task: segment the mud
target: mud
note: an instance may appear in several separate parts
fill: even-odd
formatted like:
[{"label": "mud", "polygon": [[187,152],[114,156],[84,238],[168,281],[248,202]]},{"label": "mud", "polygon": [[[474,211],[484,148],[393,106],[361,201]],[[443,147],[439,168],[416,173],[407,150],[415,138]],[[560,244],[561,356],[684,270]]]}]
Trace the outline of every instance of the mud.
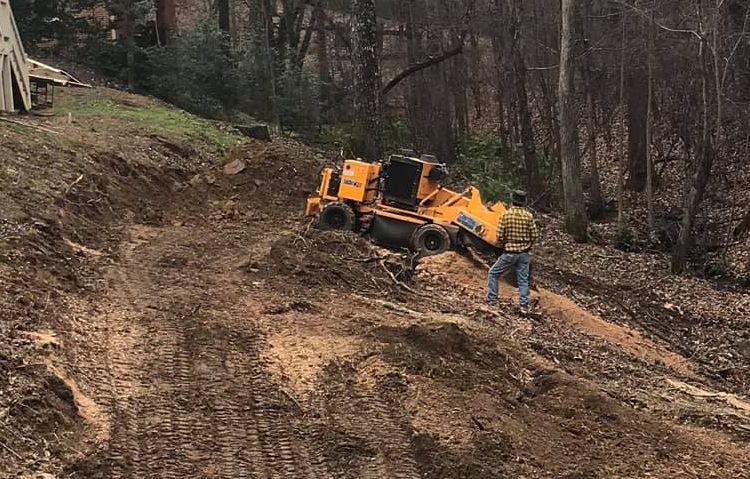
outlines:
[{"label": "mud", "polygon": [[271,476],[315,477],[304,439],[292,429],[291,422],[297,414],[295,405],[268,379],[259,355],[258,333],[233,329],[232,317],[243,313],[226,299],[243,293],[241,288],[228,282],[221,269],[207,267],[212,258],[207,253],[181,266],[165,265],[162,259],[165,252],[193,242],[192,230],[145,231],[140,227],[135,241],[125,245],[119,265],[109,271],[109,292],[98,304],[100,313],[90,318],[89,325],[103,336],[90,338],[104,347],[101,352],[105,368],[87,370],[87,377],[101,378],[91,384],[113,418],[111,438],[93,477],[250,477],[250,471],[264,471]]}]

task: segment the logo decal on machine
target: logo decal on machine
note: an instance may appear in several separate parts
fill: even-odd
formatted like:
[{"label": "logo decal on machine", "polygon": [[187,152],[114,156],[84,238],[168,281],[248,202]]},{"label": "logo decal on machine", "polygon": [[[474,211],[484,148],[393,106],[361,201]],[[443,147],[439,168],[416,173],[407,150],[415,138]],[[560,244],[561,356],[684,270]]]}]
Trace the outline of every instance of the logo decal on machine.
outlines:
[{"label": "logo decal on machine", "polygon": [[345,185],[353,186],[353,187],[357,188],[361,187],[361,183],[358,182],[354,180],[348,179],[344,180],[344,182]]},{"label": "logo decal on machine", "polygon": [[483,225],[476,220],[472,218],[464,213],[460,213],[457,219],[457,222],[468,229],[468,230],[472,231],[480,236],[483,236],[485,229]]}]

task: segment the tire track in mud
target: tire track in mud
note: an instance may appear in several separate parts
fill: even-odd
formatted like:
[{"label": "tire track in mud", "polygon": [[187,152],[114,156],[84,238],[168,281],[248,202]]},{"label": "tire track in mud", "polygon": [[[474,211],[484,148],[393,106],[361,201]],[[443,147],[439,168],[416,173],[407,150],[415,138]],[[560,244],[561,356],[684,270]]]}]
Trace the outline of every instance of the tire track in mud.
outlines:
[{"label": "tire track in mud", "polygon": [[360,390],[355,393],[352,399],[352,407],[361,412],[361,416],[366,422],[358,426],[369,429],[366,433],[370,442],[375,446],[378,453],[362,470],[362,477],[368,479],[376,479],[386,477],[396,479],[417,479],[421,478],[414,460],[408,432],[404,426],[404,420],[374,391],[370,391],[366,386],[361,385]]},{"label": "tire track in mud", "polygon": [[358,398],[357,406],[364,411],[367,418],[373,429],[380,432],[383,441],[380,446],[381,452],[372,468],[365,469],[363,477],[373,479],[385,477],[396,479],[417,479],[421,478],[414,460],[408,434],[404,428],[399,422],[398,417],[375,393],[371,392]]},{"label": "tire track in mud", "polygon": [[[291,428],[288,418],[296,414],[294,407],[278,388],[271,384],[260,359],[256,339],[219,328],[214,329],[226,335],[219,340],[214,339],[205,350],[204,361],[212,364],[211,371],[222,371],[223,376],[211,375],[206,378],[205,388],[213,393],[209,394],[215,417],[224,417],[229,420],[217,422],[217,451],[224,466],[219,477],[264,477],[275,478],[296,477],[313,478],[321,476],[311,463],[303,437]],[[231,464],[237,463],[245,465],[238,469]],[[253,472],[254,476],[249,475],[248,470]],[[233,423],[235,427],[226,427]]]},{"label": "tire track in mud", "polygon": [[331,368],[320,382],[318,390],[321,394],[313,405],[323,420],[315,429],[315,452],[321,462],[331,464],[346,477],[369,479],[391,478],[396,479],[418,479],[422,477],[417,464],[411,440],[412,429],[408,417],[399,411],[400,405],[383,397],[376,388],[363,383],[354,370],[346,368]]},{"label": "tire track in mud", "polygon": [[[130,310],[120,310],[112,306],[106,313],[106,320],[108,335],[107,346],[102,355],[106,369],[109,389],[102,394],[110,410],[112,427],[109,447],[110,477],[116,479],[142,476],[141,455],[138,448],[131,448],[127,446],[136,441],[141,427],[141,422],[136,413],[135,402],[141,388],[142,379],[139,374],[140,360],[136,351],[123,347],[143,340],[136,322],[136,317]],[[114,271],[114,282],[124,282],[125,278],[120,271]],[[116,298],[120,299],[119,293]]]},{"label": "tire track in mud", "polygon": [[152,376],[164,384],[163,388],[152,392],[145,400],[148,416],[153,416],[159,425],[149,441],[157,452],[162,474],[166,478],[198,477],[195,471],[202,459],[196,451],[204,450],[207,426],[205,415],[193,412],[194,404],[190,404],[194,386],[192,372],[191,355],[182,331],[175,327],[170,313],[162,318],[163,326],[151,334],[152,339],[149,343],[149,351],[156,353],[151,359],[156,374]]},{"label": "tire track in mud", "polygon": [[323,389],[335,390],[321,410],[307,411],[327,417],[329,427],[351,433],[367,447],[358,464],[342,467],[320,441],[310,435],[311,422],[298,403],[274,383],[261,355],[264,342],[240,300],[246,292],[232,280],[220,247],[203,251],[194,238],[201,233],[178,228],[152,229],[141,227],[134,229],[134,239],[122,246],[119,264],[111,266],[110,285],[103,316],[108,345],[102,359],[108,372],[109,387],[99,394],[107,398],[112,424],[109,454],[103,469],[106,478],[155,478],[267,479],[348,477],[410,479],[421,478],[414,457],[409,420],[373,388],[360,383],[356,377],[336,378]]},{"label": "tire track in mud", "polygon": [[293,405],[270,380],[259,354],[259,337],[227,329],[221,321],[243,313],[233,304],[222,303],[207,286],[215,287],[217,271],[192,267],[187,271],[161,264],[163,256],[178,250],[181,242],[191,239],[169,229],[158,233],[142,227],[136,231],[138,237],[122,248],[121,263],[113,268],[110,301],[104,319],[110,335],[104,361],[109,374],[109,388],[99,392],[108,403],[113,425],[105,469],[111,478],[303,478],[332,477],[317,464],[312,464],[304,436],[291,425],[297,413]]}]

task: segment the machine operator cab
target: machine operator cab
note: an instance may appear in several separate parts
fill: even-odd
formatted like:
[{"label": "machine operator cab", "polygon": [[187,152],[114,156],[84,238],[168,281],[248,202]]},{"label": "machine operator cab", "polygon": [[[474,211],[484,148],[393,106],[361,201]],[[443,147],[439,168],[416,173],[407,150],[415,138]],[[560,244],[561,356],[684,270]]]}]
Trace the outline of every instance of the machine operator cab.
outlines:
[{"label": "machine operator cab", "polygon": [[431,155],[423,155],[419,158],[409,155],[410,151],[397,155],[391,155],[382,167],[381,178],[381,193],[384,204],[402,208],[416,210],[419,205],[425,206],[428,202],[430,197],[440,188],[440,184],[447,176],[448,172],[446,166],[437,162],[436,158]]},{"label": "machine operator cab", "polygon": [[384,163],[371,163],[356,159],[347,159],[340,167],[324,169],[316,197],[309,198],[305,214],[311,216],[320,212],[327,201],[344,201],[351,204],[370,204],[376,201],[398,208],[412,211],[429,202],[430,197],[440,189],[440,182],[447,177],[447,169],[444,164],[439,164],[433,155],[423,155],[418,159],[411,151],[405,150],[400,154],[390,156]]}]

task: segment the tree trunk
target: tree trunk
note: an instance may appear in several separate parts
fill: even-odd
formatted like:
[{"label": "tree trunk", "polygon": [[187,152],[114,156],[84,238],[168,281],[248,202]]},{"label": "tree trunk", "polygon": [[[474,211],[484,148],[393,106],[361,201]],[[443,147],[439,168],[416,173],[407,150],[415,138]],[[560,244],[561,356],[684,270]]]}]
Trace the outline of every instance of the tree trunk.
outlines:
[{"label": "tree trunk", "polygon": [[297,69],[301,70],[303,66],[311,44],[314,30],[317,30],[318,18],[315,10],[310,16],[309,23],[301,40],[297,54],[296,63]]},{"label": "tree trunk", "polygon": [[325,14],[321,7],[317,7],[314,12],[317,21],[315,24],[317,29],[316,36],[316,42],[317,63],[319,80],[323,83],[330,83],[331,81],[330,64],[328,54],[328,42],[327,33],[325,27]]},{"label": "tree trunk", "polygon": [[[587,119],[587,134],[588,138],[586,142],[587,147],[583,151],[588,151],[590,175],[589,180],[589,201],[588,210],[591,218],[599,218],[604,210],[604,202],[601,187],[598,165],[598,155],[597,144],[599,125],[597,118],[597,104],[594,99],[595,91],[593,62],[590,55],[585,57],[581,70],[581,74],[586,91]],[[580,15],[580,35],[586,39],[593,31],[590,19],[593,14],[591,10],[591,0],[587,0],[584,15]]]},{"label": "tree trunk", "polygon": [[647,208],[647,218],[650,238],[655,234],[655,228],[653,192],[654,185],[653,182],[653,164],[652,143],[653,113],[652,115],[653,103],[653,78],[654,60],[653,56],[654,42],[654,31],[655,27],[654,23],[656,3],[654,0],[651,7],[651,18],[649,26],[648,43],[647,49],[648,77],[647,112],[646,119],[646,137],[645,141],[646,151],[646,165],[647,169],[646,182]]},{"label": "tree trunk", "polygon": [[720,43],[719,39],[721,23],[721,6],[722,2],[720,0],[716,2],[716,9],[714,15],[713,36],[713,46],[712,51],[715,80],[716,106],[716,129],[714,147],[715,151],[720,154],[722,138],[723,118],[723,103],[722,84],[720,68],[720,58],[723,58],[720,49]]},{"label": "tree trunk", "polygon": [[220,30],[225,33],[230,34],[230,0],[217,0],[216,5],[218,12],[218,25]]},{"label": "tree trunk", "polygon": [[276,132],[280,132],[282,127],[277,95],[275,60],[271,44],[273,23],[271,19],[272,12],[269,9],[269,2],[262,0],[261,5],[263,24],[263,47],[266,64],[266,73],[268,77],[268,90],[270,93],[270,107],[274,128]]},{"label": "tree trunk", "polygon": [[128,78],[128,89],[132,92],[135,88],[135,47],[135,40],[129,39],[126,43],[127,52],[126,55]]},{"label": "tree trunk", "polygon": [[735,239],[739,239],[749,231],[750,231],[750,210],[748,210],[741,222],[733,229],[732,235]]},{"label": "tree trunk", "polygon": [[472,32],[469,32],[469,37],[471,49],[471,73],[470,86],[474,108],[474,114],[477,119],[481,119],[483,116],[483,100],[480,79],[482,60],[479,48],[479,43],[477,35]]},{"label": "tree trunk", "polygon": [[588,222],[581,181],[581,171],[577,140],[577,115],[574,94],[574,66],[573,38],[575,15],[575,0],[562,0],[561,7],[562,21],[559,75],[560,132],[561,144],[562,171],[564,190],[565,216],[566,229],[577,242],[586,242],[588,238],[587,231]]},{"label": "tree trunk", "polygon": [[[467,95],[468,71],[467,60],[463,54],[460,54],[454,58],[452,65],[452,85],[454,101],[454,113],[456,121],[456,127],[459,138],[466,138],[469,134],[468,98]],[[461,47],[464,48],[456,42],[456,44],[452,46],[451,50]],[[463,38],[457,41],[463,42]]]},{"label": "tree trunk", "polygon": [[530,198],[540,207],[546,207],[549,203],[549,197],[545,195],[544,181],[541,175],[535,148],[534,135],[527,89],[526,66],[524,58],[521,29],[522,16],[522,8],[517,3],[513,10],[514,17],[512,49],[516,99],[520,123],[520,132],[526,177],[526,187]]},{"label": "tree trunk", "polygon": [[[411,135],[411,139],[413,147],[418,147],[423,143],[423,139],[420,134],[420,130],[419,126],[422,122],[420,116],[423,109],[421,92],[423,85],[424,78],[423,73],[419,72],[407,80],[408,89],[406,97],[408,125]],[[418,64],[418,57],[422,54],[421,37],[421,33],[417,29],[417,19],[421,11],[421,3],[414,0],[408,0],[405,5],[406,9],[406,21],[407,63],[409,66]]]},{"label": "tree trunk", "polygon": [[[587,126],[589,137],[588,141],[590,164],[590,173],[589,210],[591,218],[599,218],[602,214],[604,210],[604,202],[602,193],[600,176],[598,167],[597,134],[597,125],[595,105],[590,80],[587,83],[588,86],[586,96],[587,100],[588,118]],[[589,71],[586,75],[590,75]]]},{"label": "tree trunk", "polygon": [[507,16],[504,11],[503,4],[500,0],[495,0],[492,16],[496,21],[490,35],[491,42],[493,51],[495,76],[496,80],[495,85],[495,97],[497,109],[497,117],[499,133],[503,142],[507,145],[511,144],[510,131],[510,127],[508,102],[506,97],[507,91],[505,56],[506,42],[503,33],[506,29],[506,25],[502,22]]},{"label": "tree trunk", "polygon": [[136,20],[134,17],[135,13],[132,6],[129,6],[123,3],[123,35],[126,52],[127,84],[130,91],[135,89],[136,78],[135,65],[136,67],[135,56],[136,47],[135,32],[135,26]]},{"label": "tree trunk", "polygon": [[[327,32],[325,28],[325,14],[322,8],[317,6],[313,14],[316,20],[316,57],[317,61],[318,77],[320,85],[320,94],[324,112],[328,112],[332,79],[331,75],[328,48],[328,43]],[[328,117],[323,120],[328,122]]]},{"label": "tree trunk", "polygon": [[633,71],[630,76],[627,89],[627,97],[628,107],[627,111],[629,158],[629,169],[628,188],[634,191],[642,192],[646,186],[647,165],[646,160],[646,128],[648,108],[648,81],[647,76],[637,71]]},{"label": "tree trunk", "polygon": [[170,40],[176,28],[176,19],[175,0],[158,0],[156,5],[157,9],[156,13],[157,19],[158,36],[161,44],[167,44]]},{"label": "tree trunk", "polygon": [[529,197],[541,207],[545,207],[549,205],[548,196],[542,197],[545,193],[544,181],[540,172],[536,151],[526,83],[525,65],[521,53],[516,53],[516,83],[517,103],[519,110],[521,133],[521,138],[526,176],[526,183]]},{"label": "tree trunk", "polygon": [[[414,147],[426,153],[435,154],[441,162],[452,163],[456,158],[456,136],[454,128],[454,116],[453,92],[446,77],[446,65],[443,61],[451,51],[444,51],[440,38],[435,35],[428,39],[430,44],[424,45],[420,25],[424,25],[427,17],[426,3],[422,0],[410,0],[405,4],[407,21],[406,31],[407,39],[407,58],[409,66],[390,83],[401,77],[408,81],[408,94],[407,98],[409,125]],[[430,55],[426,52],[443,52]],[[421,68],[428,63],[430,68]],[[410,73],[406,77],[402,76],[406,72]]]},{"label": "tree trunk", "polygon": [[[702,135],[697,168],[691,179],[691,185],[686,196],[681,227],[672,257],[671,271],[678,274],[683,272],[685,268],[688,254],[692,246],[693,238],[692,233],[696,216],[703,198],[705,190],[710,178],[714,155],[712,150],[708,109],[708,75],[706,67],[705,51],[707,47],[705,38],[700,40],[699,55],[699,66],[701,78],[701,94],[703,113]],[[702,24],[702,15],[699,8],[699,24]],[[699,32],[703,29],[699,27]]]},{"label": "tree trunk", "polygon": [[[304,18],[305,5],[293,0],[283,0],[280,22],[278,26],[278,40],[276,45],[277,57],[283,66],[283,71],[294,71],[297,65],[298,49],[302,27],[302,22]],[[271,2],[276,4],[279,2]]]},{"label": "tree trunk", "polygon": [[[557,105],[558,100],[555,86],[555,77],[551,70],[545,70],[539,69],[536,75],[542,99],[541,114],[549,136],[549,141],[551,148],[548,152],[549,160],[553,166],[553,174],[555,185],[558,191],[557,197],[562,198],[564,191],[562,180],[562,171],[560,151],[560,140],[559,115]],[[559,32],[540,26],[539,21],[544,18],[546,7],[538,2],[533,2],[535,8],[533,16],[534,38],[541,38],[545,45],[556,45],[559,40]],[[532,58],[535,64],[544,64],[558,62],[560,58],[553,55],[540,53],[540,49],[534,49],[535,54]],[[551,194],[550,199],[554,200]]]},{"label": "tree trunk", "polygon": [[[424,120],[420,128],[425,132],[428,139],[428,153],[434,153],[441,162],[452,163],[456,160],[457,144],[452,112],[454,107],[451,101],[450,90],[446,76],[445,65],[441,64],[436,66],[425,72],[428,87],[420,91],[425,98],[424,104],[427,108],[423,113]],[[437,42],[432,48],[437,48]]]},{"label": "tree trunk", "polygon": [[382,139],[381,88],[379,61],[377,50],[377,22],[374,0],[352,0],[352,49],[354,104],[354,121],[352,139],[352,149],[355,154],[371,162],[380,160],[383,152]]},{"label": "tree trunk", "polygon": [[626,151],[626,135],[627,133],[625,123],[625,83],[626,73],[625,66],[627,34],[625,8],[621,11],[622,18],[621,56],[620,61],[620,88],[619,109],[621,118],[620,121],[620,155],[618,164],[617,187],[617,200],[618,204],[617,227],[618,235],[622,236],[625,232],[626,227],[625,212],[625,179]]}]

